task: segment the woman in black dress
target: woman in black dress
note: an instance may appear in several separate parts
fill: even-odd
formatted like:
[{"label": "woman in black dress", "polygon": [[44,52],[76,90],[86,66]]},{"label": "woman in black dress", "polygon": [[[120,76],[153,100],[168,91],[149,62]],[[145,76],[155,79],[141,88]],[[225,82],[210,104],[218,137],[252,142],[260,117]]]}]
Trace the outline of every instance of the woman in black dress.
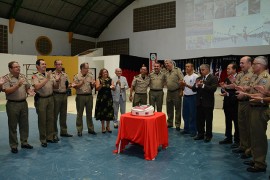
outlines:
[{"label": "woman in black dress", "polygon": [[[114,118],[113,101],[112,97],[111,90],[114,90],[115,87],[114,87],[112,79],[109,76],[107,69],[104,68],[100,70],[98,80],[97,78],[96,85],[96,90],[98,91],[97,100],[96,98],[95,116],[96,120],[100,120],[101,121],[102,129],[102,133],[106,133],[106,131],[110,133],[112,132],[110,128],[110,120],[111,122]],[[106,122],[106,130],[105,127],[105,120]]]}]

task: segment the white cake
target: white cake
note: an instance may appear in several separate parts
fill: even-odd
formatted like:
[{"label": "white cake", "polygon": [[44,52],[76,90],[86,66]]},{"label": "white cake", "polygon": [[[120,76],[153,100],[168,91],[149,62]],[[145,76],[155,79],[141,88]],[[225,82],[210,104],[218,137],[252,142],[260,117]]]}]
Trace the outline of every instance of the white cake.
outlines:
[{"label": "white cake", "polygon": [[141,116],[150,116],[154,115],[154,107],[149,105],[140,105],[142,106],[138,106],[132,107],[131,111],[132,115]]}]

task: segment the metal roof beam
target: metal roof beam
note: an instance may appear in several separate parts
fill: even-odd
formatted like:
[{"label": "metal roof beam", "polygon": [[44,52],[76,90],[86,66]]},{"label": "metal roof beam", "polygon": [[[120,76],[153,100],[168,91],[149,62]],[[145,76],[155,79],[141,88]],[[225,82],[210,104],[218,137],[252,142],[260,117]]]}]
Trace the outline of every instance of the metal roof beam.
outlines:
[{"label": "metal roof beam", "polygon": [[[102,24],[104,25],[99,28],[99,32],[96,33],[98,34],[95,34],[94,38],[98,38],[100,35],[109,24],[120,12],[136,0],[127,0],[116,10],[118,11],[116,11],[107,19],[105,23]],[[114,4],[111,2],[106,0],[106,1],[111,3]]]},{"label": "metal roof beam", "polygon": [[[76,6],[80,8],[82,8],[82,7],[78,5],[71,2],[65,1],[67,0],[62,0],[63,2]],[[90,11],[97,14],[101,15],[105,17],[110,17],[106,15],[95,11],[90,9],[89,11]]]},{"label": "metal roof beam", "polygon": [[14,18],[15,20],[15,17],[23,2],[23,0],[14,0],[11,8],[9,12],[9,16],[8,14],[9,19]]},{"label": "metal roof beam", "polygon": [[105,1],[107,2],[114,5],[115,6],[120,7],[120,6],[110,1],[106,0]]},{"label": "metal roof beam", "polygon": [[81,21],[92,7],[93,7],[98,0],[88,0],[88,2],[84,5],[76,16],[73,20],[69,26],[67,30],[69,32],[73,32],[80,23]]}]

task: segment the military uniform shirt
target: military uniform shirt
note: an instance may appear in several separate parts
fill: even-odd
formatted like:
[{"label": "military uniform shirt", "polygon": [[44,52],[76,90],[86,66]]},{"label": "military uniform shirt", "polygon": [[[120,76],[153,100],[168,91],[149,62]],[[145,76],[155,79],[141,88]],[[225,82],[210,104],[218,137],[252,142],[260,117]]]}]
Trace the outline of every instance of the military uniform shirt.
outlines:
[{"label": "military uniform shirt", "polygon": [[30,84],[27,79],[25,75],[21,74],[20,73],[18,78],[15,77],[10,73],[4,76],[4,77],[6,81],[3,86],[3,89],[6,89],[13,86],[17,85],[20,79],[23,79],[23,84],[14,92],[10,94],[6,94],[6,99],[8,100],[12,100],[16,101],[25,100],[27,96],[27,92],[26,90],[30,88],[31,85]]},{"label": "military uniform shirt", "polygon": [[[55,92],[65,93],[67,89],[68,83],[66,86],[66,82],[69,83],[69,79],[67,74],[65,72],[61,71],[60,76],[59,88],[57,89],[53,89],[54,93]],[[55,79],[57,74],[58,74],[55,70],[52,74],[53,78]]]},{"label": "military uniform shirt", "polygon": [[165,74],[161,72],[160,71],[157,75],[155,72],[153,72],[149,75],[150,79],[150,89],[157,90],[162,90],[164,86],[166,79]]},{"label": "military uniform shirt", "polygon": [[[260,93],[259,91],[258,91],[254,88],[252,88],[256,85],[265,86],[269,83],[270,77],[269,72],[268,74],[267,70],[264,71],[260,74],[258,75],[254,74],[251,79],[250,84],[250,89],[249,93],[253,94]],[[250,102],[250,104],[260,104],[258,103],[262,104],[259,102]],[[266,88],[268,88],[267,86]]]},{"label": "military uniform shirt", "polygon": [[82,82],[84,78],[84,83],[80,88],[76,88],[76,94],[91,94],[92,92],[91,82],[93,81],[93,78],[91,74],[89,73],[87,73],[84,77],[81,73],[80,71],[78,74],[74,76],[74,82],[77,83],[77,84]]},{"label": "military uniform shirt", "polygon": [[247,73],[245,73],[242,71],[237,74],[235,84],[239,86],[249,86],[251,79],[253,75],[252,68],[250,68]]},{"label": "military uniform shirt", "polygon": [[179,81],[183,80],[183,76],[184,77],[180,69],[176,67],[171,70],[170,72],[168,69],[165,75],[166,75],[166,81],[167,89],[170,91],[178,90],[180,87]]},{"label": "military uniform shirt", "polygon": [[147,89],[149,85],[150,81],[150,80],[149,76],[145,76],[144,80],[141,75],[140,73],[139,75],[135,76],[132,82],[132,86],[136,89],[134,89],[135,93],[147,93]]},{"label": "military uniform shirt", "polygon": [[[52,95],[53,91],[53,87],[56,83],[56,82],[53,78],[52,76],[51,76],[49,81],[41,88],[37,91],[35,92],[38,93],[41,97],[45,97],[51,95]],[[45,72],[45,76],[41,73],[40,72],[36,72],[32,77],[32,85],[34,86],[36,84],[40,83],[45,80],[45,79],[47,76],[47,72]]]}]

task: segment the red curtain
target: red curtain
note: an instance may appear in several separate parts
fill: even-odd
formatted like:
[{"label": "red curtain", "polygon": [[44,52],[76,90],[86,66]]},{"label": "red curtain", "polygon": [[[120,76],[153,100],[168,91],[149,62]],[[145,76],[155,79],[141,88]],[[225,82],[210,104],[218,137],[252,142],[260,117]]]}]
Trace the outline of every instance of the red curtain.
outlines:
[{"label": "red curtain", "polygon": [[122,69],[122,75],[126,77],[129,87],[131,87],[131,84],[134,77],[135,76],[139,74],[139,71],[135,71],[127,69]]}]

